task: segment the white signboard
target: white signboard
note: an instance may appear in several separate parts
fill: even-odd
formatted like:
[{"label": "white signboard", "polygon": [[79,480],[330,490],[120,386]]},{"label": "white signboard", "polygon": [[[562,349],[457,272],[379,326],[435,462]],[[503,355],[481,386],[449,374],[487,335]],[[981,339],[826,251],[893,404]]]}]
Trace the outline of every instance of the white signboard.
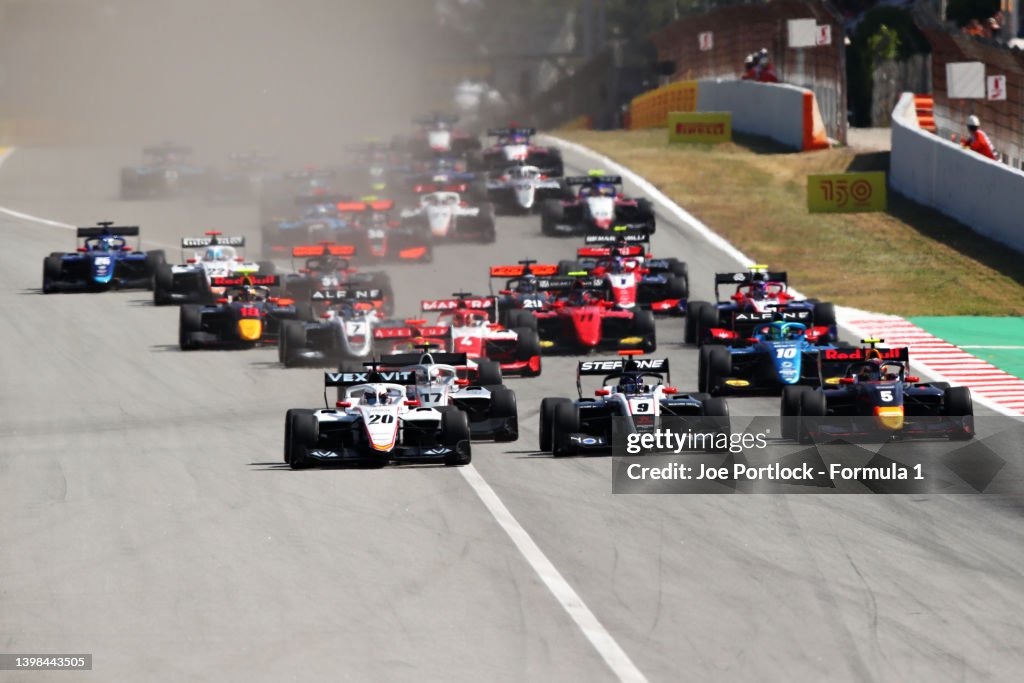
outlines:
[{"label": "white signboard", "polygon": [[711,51],[713,48],[713,32],[708,31],[699,33],[699,47],[700,51]]},{"label": "white signboard", "polygon": [[831,25],[826,24],[824,25],[816,25],[816,46],[824,46],[831,45],[832,41],[831,34]]},{"label": "white signboard", "polygon": [[986,84],[985,73],[985,66],[983,62],[957,62],[955,63],[947,63],[946,67],[947,89],[947,97],[951,99],[985,99],[986,95],[985,88]]},{"label": "white signboard", "polygon": [[812,19],[796,19],[787,21],[788,35],[788,47],[793,48],[814,47],[817,43],[817,35],[818,31],[816,20]]},{"label": "white signboard", "polygon": [[988,100],[1007,100],[1006,79],[1006,75],[993,75],[987,77],[987,96]]}]

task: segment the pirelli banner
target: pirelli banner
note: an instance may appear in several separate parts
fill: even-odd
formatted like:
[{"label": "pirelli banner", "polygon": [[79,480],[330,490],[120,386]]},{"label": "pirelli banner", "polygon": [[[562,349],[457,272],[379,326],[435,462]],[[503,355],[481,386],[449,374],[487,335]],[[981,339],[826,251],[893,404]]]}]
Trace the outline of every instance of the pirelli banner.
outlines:
[{"label": "pirelli banner", "polygon": [[837,174],[813,174],[807,176],[807,200],[809,212],[857,212],[886,211],[887,205],[886,173],[882,172],[858,172]]},{"label": "pirelli banner", "polygon": [[670,143],[718,143],[731,141],[732,135],[732,118],[730,112],[670,112],[668,116],[668,138]]}]

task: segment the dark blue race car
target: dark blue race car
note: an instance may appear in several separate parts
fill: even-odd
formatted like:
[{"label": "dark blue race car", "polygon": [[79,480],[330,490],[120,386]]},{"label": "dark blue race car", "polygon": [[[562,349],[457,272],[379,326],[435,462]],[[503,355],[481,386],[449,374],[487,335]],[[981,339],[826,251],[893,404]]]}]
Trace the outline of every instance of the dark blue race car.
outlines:
[{"label": "dark blue race car", "polygon": [[264,257],[269,258],[277,256],[286,257],[291,255],[293,247],[324,241],[331,242],[343,242],[352,235],[356,225],[354,213],[362,208],[362,202],[346,202],[346,197],[340,195],[324,194],[312,194],[295,198],[293,203],[301,209],[298,215],[289,219],[269,221],[262,226],[262,247]]},{"label": "dark blue race car", "polygon": [[208,168],[198,166],[190,162],[192,150],[188,147],[171,144],[143,148],[143,163],[135,166],[123,168],[121,172],[121,199],[158,198],[199,192],[205,188],[211,175]]},{"label": "dark blue race car", "polygon": [[155,271],[166,262],[163,250],[141,251],[128,245],[125,237],[139,237],[139,226],[115,226],[110,222],[100,222],[97,227],[77,228],[77,238],[84,241],[74,253],[53,252],[44,260],[42,292],[47,294],[64,291],[101,291],[114,288],[135,288],[152,289]]},{"label": "dark blue race car", "polygon": [[714,395],[754,393],[778,395],[784,386],[795,385],[817,386],[819,382],[819,361],[824,358],[823,352],[837,347],[820,345],[807,339],[807,327],[801,323],[778,321],[757,326],[750,337],[730,339],[725,345],[706,345],[700,348],[698,382],[699,390]]}]

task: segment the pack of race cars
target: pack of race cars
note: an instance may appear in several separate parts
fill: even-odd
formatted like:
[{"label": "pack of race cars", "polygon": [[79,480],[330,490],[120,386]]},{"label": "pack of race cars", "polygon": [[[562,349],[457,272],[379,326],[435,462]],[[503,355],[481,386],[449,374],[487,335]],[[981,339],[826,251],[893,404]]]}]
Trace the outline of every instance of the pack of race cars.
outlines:
[{"label": "pack of race cars", "polygon": [[[679,255],[654,257],[648,248],[657,222],[649,201],[623,193],[621,178],[598,170],[567,178],[559,149],[533,144],[534,129],[516,125],[488,130],[489,145],[457,129],[452,118],[438,115],[418,120],[415,134],[350,149],[351,157],[340,166],[287,172],[270,169],[267,155],[238,155],[234,169],[220,173],[187,162],[188,149],[170,144],[146,149],[147,163],[122,172],[122,196],[135,199],[205,191],[208,198],[253,198],[261,202],[261,260],[245,258],[245,238],[213,231],[181,239],[181,263],[169,264],[163,251],[129,246],[126,237],[140,238],[140,228],[104,222],[76,231],[81,243],[74,252],[50,254],[43,262],[43,293],[131,288],[152,289],[154,305],[179,305],[179,346],[183,351],[276,346],[281,366],[324,368],[324,409],[289,409],[285,418],[284,460],[293,469],[346,462],[373,468],[393,462],[436,462],[453,467],[470,463],[473,440],[515,441],[520,437],[516,396],[504,379],[540,376],[546,354],[586,355],[577,365],[576,398],[544,398],[539,408],[539,449],[557,456],[606,452],[612,448],[612,420],[621,418],[631,431],[646,432],[672,417],[706,420],[712,433],[730,433],[728,396],[778,395],[785,438],[806,442],[839,438],[974,437],[970,390],[922,380],[911,373],[906,348],[889,348],[873,338],[856,347],[840,341],[833,304],[796,297],[789,288],[787,273],[760,266],[714,275],[715,302],[691,300],[689,269]],[[414,317],[398,317],[387,262],[431,263],[435,247],[454,241],[494,242],[497,213],[537,214],[542,235],[578,237],[568,258],[492,263],[476,275],[486,289],[421,301]],[[656,317],[683,318],[682,343],[698,346],[697,386],[684,390],[671,384],[669,358],[649,356],[658,348]],[[593,398],[583,396],[582,379],[593,376],[603,378]],[[337,389],[336,401],[327,400],[327,389]]]}]

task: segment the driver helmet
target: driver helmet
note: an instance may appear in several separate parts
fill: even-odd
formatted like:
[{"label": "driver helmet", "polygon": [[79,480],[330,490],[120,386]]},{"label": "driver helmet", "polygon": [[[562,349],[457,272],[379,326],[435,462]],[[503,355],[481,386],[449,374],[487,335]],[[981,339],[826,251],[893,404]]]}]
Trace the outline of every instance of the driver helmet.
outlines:
[{"label": "driver helmet", "polygon": [[606,184],[600,184],[597,189],[599,195],[604,196],[615,196],[615,190],[614,186]]},{"label": "driver helmet", "polygon": [[381,390],[377,395],[377,403],[381,405],[389,405],[391,402],[391,397],[387,391]]},{"label": "driver helmet", "polygon": [[883,362],[879,359],[875,358],[867,361],[862,365],[858,371],[857,376],[858,381],[870,381],[880,377],[880,369]]},{"label": "driver helmet", "polygon": [[517,290],[519,293],[530,294],[535,293],[537,289],[536,279],[534,275],[528,273],[517,283]]},{"label": "driver helmet", "polygon": [[762,282],[752,282],[748,288],[749,297],[754,300],[763,300],[767,294],[765,284]]},{"label": "driver helmet", "polygon": [[220,247],[211,246],[207,248],[204,258],[207,261],[222,261],[226,260],[224,250]]},{"label": "driver helmet", "polygon": [[630,394],[643,392],[643,387],[642,378],[636,375],[623,375],[620,379],[619,386],[620,392]]}]

